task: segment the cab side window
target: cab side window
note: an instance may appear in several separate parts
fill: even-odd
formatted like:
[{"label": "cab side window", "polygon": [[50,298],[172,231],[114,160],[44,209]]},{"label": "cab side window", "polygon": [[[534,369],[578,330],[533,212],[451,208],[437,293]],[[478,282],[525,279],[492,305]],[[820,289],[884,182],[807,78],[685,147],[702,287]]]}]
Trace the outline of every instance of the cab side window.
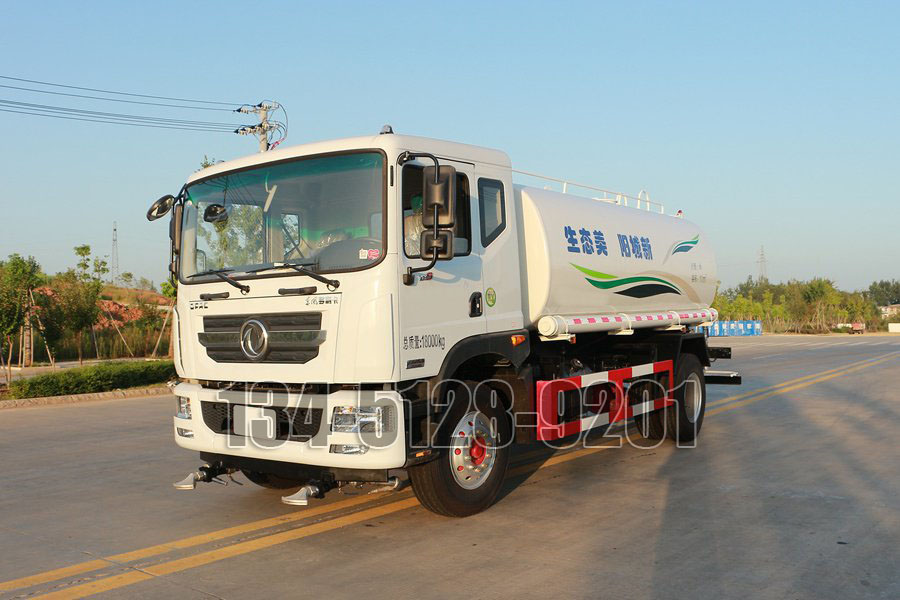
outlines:
[{"label": "cab side window", "polygon": [[481,178],[478,181],[479,211],[480,215],[481,237],[482,246],[487,247],[505,229],[506,223],[505,200],[503,183],[497,180]]},{"label": "cab side window", "polygon": [[[415,165],[404,165],[402,173],[402,203],[404,250],[407,257],[414,258],[420,258],[420,237],[425,228],[422,222],[423,179],[423,167]],[[454,256],[461,256],[469,254],[471,246],[471,227],[469,186],[467,177],[463,174],[457,172],[456,224],[453,229],[454,233]]]}]

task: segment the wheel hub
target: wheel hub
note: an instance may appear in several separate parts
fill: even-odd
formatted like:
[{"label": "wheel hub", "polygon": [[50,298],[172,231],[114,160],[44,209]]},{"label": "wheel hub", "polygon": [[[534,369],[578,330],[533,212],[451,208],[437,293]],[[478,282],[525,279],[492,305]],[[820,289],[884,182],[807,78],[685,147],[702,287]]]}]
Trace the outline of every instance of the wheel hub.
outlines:
[{"label": "wheel hub", "polygon": [[456,425],[451,436],[449,457],[450,465],[456,483],[465,489],[475,489],[486,481],[494,465],[496,458],[497,437],[489,422],[480,412],[472,411],[463,416]]},{"label": "wheel hub", "polygon": [[690,423],[695,423],[699,417],[702,407],[703,400],[702,395],[702,386],[699,378],[695,373],[691,373],[687,378],[685,382],[685,390],[684,394],[685,404],[685,413]]},{"label": "wheel hub", "polygon": [[478,465],[482,464],[486,456],[486,443],[483,437],[477,435],[470,444],[469,453],[473,464]]}]

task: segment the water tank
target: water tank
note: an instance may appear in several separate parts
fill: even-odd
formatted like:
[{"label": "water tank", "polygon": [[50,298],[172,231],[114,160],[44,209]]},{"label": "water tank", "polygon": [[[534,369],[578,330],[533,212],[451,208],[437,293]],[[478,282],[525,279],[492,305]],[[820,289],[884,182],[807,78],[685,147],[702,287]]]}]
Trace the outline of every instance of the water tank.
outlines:
[{"label": "water tank", "polygon": [[515,196],[523,237],[521,266],[526,320],[533,324],[546,315],[575,316],[580,315],[702,310],[709,307],[715,296],[717,281],[715,257],[708,239],[698,226],[685,219],[599,200],[534,188],[516,186]]}]

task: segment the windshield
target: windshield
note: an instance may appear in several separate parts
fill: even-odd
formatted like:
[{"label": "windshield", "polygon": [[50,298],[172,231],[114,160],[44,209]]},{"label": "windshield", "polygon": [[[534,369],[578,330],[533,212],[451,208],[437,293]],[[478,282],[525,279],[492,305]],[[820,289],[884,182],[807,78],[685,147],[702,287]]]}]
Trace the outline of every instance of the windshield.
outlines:
[{"label": "windshield", "polygon": [[[206,179],[187,187],[183,221],[180,263],[182,280],[195,282],[216,278],[214,274],[198,275],[208,271],[228,269],[237,277],[250,271],[287,262],[305,265],[317,272],[334,272],[365,268],[377,262],[383,255],[383,179],[384,157],[379,152],[358,152],[261,166]],[[203,213],[210,204],[224,204],[227,217],[213,223],[204,221]],[[257,274],[264,277],[278,272],[274,271]]]}]

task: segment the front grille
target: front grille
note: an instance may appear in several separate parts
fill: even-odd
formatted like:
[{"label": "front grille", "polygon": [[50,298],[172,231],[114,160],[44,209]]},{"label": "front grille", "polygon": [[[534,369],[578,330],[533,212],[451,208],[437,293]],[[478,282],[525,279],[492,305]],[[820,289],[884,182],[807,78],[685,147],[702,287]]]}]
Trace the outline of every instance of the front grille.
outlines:
[{"label": "front grille", "polygon": [[325,339],[325,332],[321,330],[322,314],[318,312],[304,312],[304,313],[208,316],[203,317],[203,332],[198,335],[200,344],[204,346],[209,357],[219,363],[252,362],[243,352],[240,345],[240,329],[247,319],[257,319],[264,323],[270,335],[269,350],[259,362],[270,363],[305,363],[318,356],[319,346]]},{"label": "front grille", "polygon": [[[306,442],[318,433],[321,424],[323,409],[292,407],[272,407],[276,414],[275,435],[278,440],[301,442]],[[240,436],[243,434],[234,431],[234,410],[235,404],[224,402],[201,401],[201,410],[204,422],[214,433]]]}]

